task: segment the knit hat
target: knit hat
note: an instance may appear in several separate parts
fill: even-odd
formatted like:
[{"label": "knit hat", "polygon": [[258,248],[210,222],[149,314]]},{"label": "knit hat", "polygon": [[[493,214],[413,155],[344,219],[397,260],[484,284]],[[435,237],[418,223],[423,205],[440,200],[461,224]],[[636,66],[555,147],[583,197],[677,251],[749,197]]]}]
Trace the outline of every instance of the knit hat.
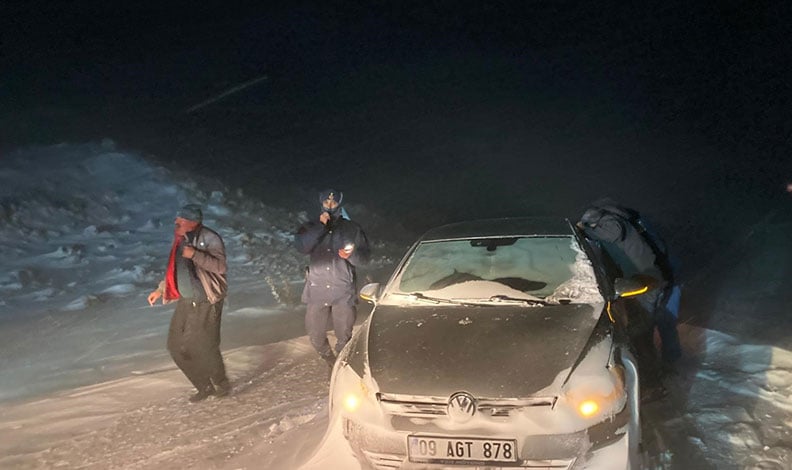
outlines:
[{"label": "knit hat", "polygon": [[338,191],[334,189],[327,189],[319,192],[319,201],[320,205],[324,203],[324,201],[329,199],[334,201],[340,206],[342,203],[343,196],[342,192]]},{"label": "knit hat", "polygon": [[200,205],[196,204],[187,204],[178,210],[176,216],[182,218],[196,222],[202,222],[203,214]]}]

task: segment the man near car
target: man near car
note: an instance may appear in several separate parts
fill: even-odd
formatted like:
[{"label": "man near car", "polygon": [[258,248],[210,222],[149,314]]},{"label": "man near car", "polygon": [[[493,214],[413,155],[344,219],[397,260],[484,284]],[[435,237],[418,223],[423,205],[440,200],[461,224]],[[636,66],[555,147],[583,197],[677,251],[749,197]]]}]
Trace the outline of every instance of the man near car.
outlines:
[{"label": "man near car", "polygon": [[619,268],[621,277],[639,279],[651,289],[626,304],[630,313],[626,326],[633,343],[642,373],[642,379],[647,386],[646,395],[658,394],[661,387],[659,375],[661,365],[655,349],[653,335],[656,326],[660,334],[663,360],[670,365],[682,355],[676,324],[676,316],[669,310],[669,305],[678,301],[678,287],[674,286],[673,271],[668,260],[665,245],[658,237],[647,234],[646,229],[638,220],[637,211],[623,207],[608,198],[594,203],[585,211],[578,224],[588,238],[596,240]]},{"label": "man near car", "polygon": [[200,206],[188,203],[178,211],[175,220],[174,240],[172,245],[165,276],[157,288],[149,294],[148,301],[151,306],[161,297],[163,304],[176,301],[176,306],[170,325],[167,342],[167,347],[174,361],[198,391],[189,398],[191,402],[201,401],[212,395],[227,396],[231,388],[219,348],[222,307],[227,292],[226,269],[226,255],[223,241],[219,234],[202,224],[202,212]]},{"label": "man near car", "polygon": [[[368,240],[360,225],[348,219],[342,207],[343,195],[340,191],[330,189],[319,192],[321,211],[316,220],[308,221],[300,226],[295,237],[295,246],[301,253],[311,255],[301,300],[307,305],[305,320],[306,330],[312,345],[332,369],[336,356],[350,339],[357,312],[356,267],[368,263],[370,255]],[[336,336],[335,354],[331,348],[327,336],[328,321],[332,321],[333,329]]]}]

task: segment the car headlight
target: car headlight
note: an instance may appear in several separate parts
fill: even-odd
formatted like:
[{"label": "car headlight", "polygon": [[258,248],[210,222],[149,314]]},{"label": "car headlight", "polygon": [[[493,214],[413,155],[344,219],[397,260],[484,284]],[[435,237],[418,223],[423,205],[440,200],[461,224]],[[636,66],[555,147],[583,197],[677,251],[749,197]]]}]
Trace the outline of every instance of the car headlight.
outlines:
[{"label": "car headlight", "polygon": [[595,399],[587,399],[580,403],[577,408],[578,413],[582,416],[586,418],[591,417],[597,414],[600,408],[598,401]]},{"label": "car headlight", "polygon": [[627,400],[625,385],[624,369],[613,362],[613,343],[609,336],[590,348],[580,362],[571,373],[563,387],[563,401],[567,410],[582,420],[583,424],[601,420],[609,416],[614,415],[623,409]]},{"label": "car headlight", "polygon": [[345,415],[357,421],[376,422],[383,416],[376,397],[377,388],[367,373],[361,378],[349,364],[342,363],[338,366],[333,383],[333,389],[332,394],[334,406]]},{"label": "car headlight", "polygon": [[350,389],[345,391],[342,399],[342,403],[345,410],[350,413],[356,412],[363,405],[368,405],[372,404],[367,402],[374,402],[370,393],[363,379],[359,379],[357,387],[352,386]]},{"label": "car headlight", "polygon": [[596,375],[582,374],[573,378],[568,384],[566,395],[567,400],[581,418],[588,420],[600,419],[617,413],[623,408],[626,402],[626,394],[624,384],[624,376],[622,367],[612,366],[607,368],[603,368],[602,373]]}]

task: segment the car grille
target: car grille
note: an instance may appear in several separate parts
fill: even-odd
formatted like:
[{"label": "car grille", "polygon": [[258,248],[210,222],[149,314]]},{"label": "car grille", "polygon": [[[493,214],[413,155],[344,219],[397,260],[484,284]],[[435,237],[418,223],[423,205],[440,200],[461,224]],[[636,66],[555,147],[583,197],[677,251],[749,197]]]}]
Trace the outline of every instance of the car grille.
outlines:
[{"label": "car grille", "polygon": [[[394,417],[434,419],[447,416],[448,397],[421,397],[386,394],[380,394],[379,399],[381,406],[386,413]],[[537,397],[535,398],[513,399],[493,399],[481,398],[477,399],[477,405],[478,413],[494,420],[506,420],[513,412],[535,407],[553,407],[558,397]]]}]

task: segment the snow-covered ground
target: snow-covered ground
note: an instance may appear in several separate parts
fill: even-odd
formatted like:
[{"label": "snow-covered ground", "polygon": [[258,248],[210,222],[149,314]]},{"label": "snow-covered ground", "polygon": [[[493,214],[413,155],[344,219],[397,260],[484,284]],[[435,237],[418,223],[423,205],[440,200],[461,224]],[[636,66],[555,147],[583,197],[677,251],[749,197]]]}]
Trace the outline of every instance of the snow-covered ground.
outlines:
[{"label": "snow-covered ground", "polygon": [[[0,468],[80,468],[355,469],[357,465],[333,423],[328,423],[326,365],[315,355],[305,335],[298,301],[304,257],[291,248],[291,231],[310,214],[249,199],[242,191],[188,174],[177,174],[108,142],[28,148],[3,156],[0,171],[0,295]],[[792,469],[792,354],[785,316],[789,318],[790,266],[789,225],[769,217],[733,245],[727,262],[693,271],[696,286],[712,286],[714,299],[708,328],[686,323],[680,326],[686,358],[668,382],[670,396],[644,408],[646,460],[649,468]],[[234,390],[232,396],[191,405],[187,400],[191,387],[163,348],[172,306],[149,307],[145,298],[163,274],[176,208],[190,201],[204,206],[205,223],[223,235],[229,258],[230,293],[224,312],[222,349]],[[406,247],[384,237],[374,240],[375,260],[360,277],[382,280]],[[371,208],[353,205],[347,209],[369,232],[377,232],[382,221]],[[688,310],[683,318],[698,316]],[[368,312],[362,305],[360,319]]]}]

